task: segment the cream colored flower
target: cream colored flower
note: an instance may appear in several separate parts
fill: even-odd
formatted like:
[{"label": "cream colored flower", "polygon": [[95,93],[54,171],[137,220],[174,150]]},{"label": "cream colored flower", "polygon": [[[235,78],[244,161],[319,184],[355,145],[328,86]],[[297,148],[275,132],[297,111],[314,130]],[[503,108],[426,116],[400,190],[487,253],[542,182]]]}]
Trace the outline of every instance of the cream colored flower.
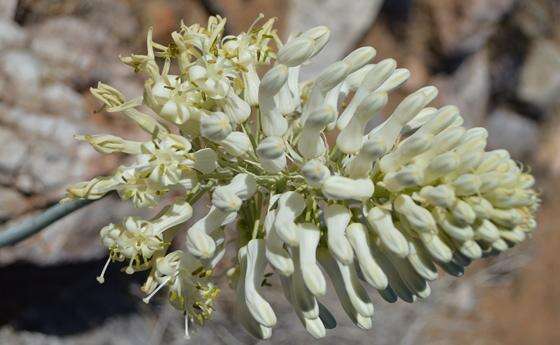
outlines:
[{"label": "cream colored flower", "polygon": [[[327,292],[329,279],[344,310],[359,328],[373,328],[373,305],[358,277],[377,290],[384,299],[393,303],[399,298],[409,302],[428,297],[439,269],[459,277],[471,260],[497,254],[527,239],[536,227],[535,214],[540,204],[533,177],[522,169],[505,150],[485,151],[488,132],[482,128],[465,129],[457,107],[429,107],[439,92],[432,85],[419,89],[402,100],[382,123],[366,133],[371,118],[383,114],[392,92],[409,79],[411,73],[392,60],[372,61],[377,51],[371,47],[361,47],[324,69],[313,80],[299,81],[299,71],[328,43],[329,29],[320,25],[281,41],[273,27],[274,19],[258,25],[261,15],[244,34],[224,36],[225,18],[210,17],[207,26],[181,24],[170,45],[154,43],[149,30],[146,52],[121,59],[146,78],[143,96],[128,101],[120,91],[101,83],[91,91],[109,112],[122,112],[150,136],[147,142],[138,142],[109,135],[84,135],[76,138],[89,142],[100,154],[124,153],[135,157],[110,176],[96,177],[68,188],[68,198],[98,199],[112,191],[141,208],[167,205],[151,221],[132,216],[101,229],[101,239],[111,254],[98,280],[103,283],[105,270],[111,261],[127,262],[126,273],[150,270],[142,291],[147,292],[146,302],[164,288],[170,303],[185,314],[187,336],[189,323],[202,323],[211,316],[218,291],[213,276],[228,248],[235,245],[237,261],[227,270],[236,294],[235,317],[254,337],[269,339],[277,322],[272,305],[263,297],[271,271],[278,272],[285,296],[307,331],[317,339],[332,333],[333,317],[319,301]],[[190,205],[205,199],[209,204],[189,227],[184,224],[194,215]],[[167,252],[176,234],[185,231],[184,250]],[[236,232],[234,244],[226,245],[227,232]],[[146,106],[153,114],[144,113],[139,106]]]}]

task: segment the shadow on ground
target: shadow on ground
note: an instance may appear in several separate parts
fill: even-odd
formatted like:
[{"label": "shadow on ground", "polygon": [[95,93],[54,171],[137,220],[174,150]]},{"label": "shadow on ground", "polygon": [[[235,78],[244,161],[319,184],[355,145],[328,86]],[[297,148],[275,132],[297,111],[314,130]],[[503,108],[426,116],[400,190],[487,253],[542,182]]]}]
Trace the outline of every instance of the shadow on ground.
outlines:
[{"label": "shadow on ground", "polygon": [[106,275],[107,281],[101,286],[95,279],[104,263],[104,259],[77,263],[71,263],[53,266],[40,266],[24,262],[20,262],[0,268],[1,295],[0,304],[0,326],[9,325],[17,329],[52,335],[71,335],[83,332],[98,326],[111,317],[130,314],[138,312],[138,302],[136,297],[130,293],[131,283],[140,283],[143,275],[128,276],[119,272],[117,265],[111,265]]}]

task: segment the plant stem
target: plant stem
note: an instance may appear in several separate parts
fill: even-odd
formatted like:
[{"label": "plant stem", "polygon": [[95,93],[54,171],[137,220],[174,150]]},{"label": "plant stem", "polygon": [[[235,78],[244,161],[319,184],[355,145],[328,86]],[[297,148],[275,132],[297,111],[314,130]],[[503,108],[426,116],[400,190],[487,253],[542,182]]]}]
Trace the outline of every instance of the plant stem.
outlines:
[{"label": "plant stem", "polygon": [[41,214],[20,224],[18,224],[4,231],[0,232],[0,247],[13,245],[37,233],[56,221],[83,207],[84,207],[97,200],[90,200],[80,199],[57,204],[49,208]]}]

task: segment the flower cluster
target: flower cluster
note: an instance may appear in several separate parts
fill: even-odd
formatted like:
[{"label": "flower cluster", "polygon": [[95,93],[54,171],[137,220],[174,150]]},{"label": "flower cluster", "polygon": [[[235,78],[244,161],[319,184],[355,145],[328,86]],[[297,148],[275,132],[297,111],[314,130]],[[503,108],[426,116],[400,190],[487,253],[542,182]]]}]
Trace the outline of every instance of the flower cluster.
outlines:
[{"label": "flower cluster", "polygon": [[[534,215],[540,200],[532,187],[535,179],[512,160],[506,150],[485,151],[487,132],[484,128],[465,129],[457,107],[428,107],[437,94],[435,86],[424,87],[406,97],[390,112],[385,112],[389,93],[407,81],[410,71],[398,67],[392,58],[373,63],[376,52],[373,47],[361,47],[323,70],[315,79],[301,83],[297,74],[327,43],[330,31],[323,25],[292,36],[283,44],[273,28],[274,19],[257,26],[257,20],[248,31],[237,36],[224,35],[225,18],[211,17],[206,27],[181,25],[169,45],[156,44],[148,33],[147,55],[134,55],[121,59],[146,77],[143,97],[128,100],[117,90],[101,83],[92,91],[109,112],[122,112],[152,137],[148,142],[136,142],[109,135],[79,136],[104,154],[119,152],[135,156],[134,164],[121,167],[113,174],[69,187],[68,198],[98,199],[112,190],[138,207],[153,207],[167,201],[168,205],[151,220],[128,217],[120,224],[111,224],[101,230],[101,239],[110,252],[109,261],[126,261],[125,273],[150,271],[143,289],[150,298],[164,288],[172,305],[185,313],[186,322],[203,322],[210,317],[218,291],[213,273],[224,256],[226,232],[235,231],[238,247],[235,266],[227,270],[237,297],[235,312],[240,323],[255,337],[269,338],[277,321],[273,309],[261,293],[271,269],[279,276],[286,298],[309,333],[316,338],[325,336],[330,314],[318,301],[326,293],[328,276],[346,313],[359,328],[371,329],[374,309],[363,283],[373,286],[386,301],[425,299],[430,293],[429,282],[437,278],[439,268],[458,277],[472,260],[496,254],[524,240],[536,226]],[[183,224],[193,216],[192,205],[204,195],[210,196],[211,208],[187,229]],[[183,250],[168,252],[175,234],[186,229],[186,238]],[[371,130],[370,121],[379,116],[386,120]],[[169,203],[170,192],[181,197]],[[266,65],[271,66],[264,74],[257,73]],[[337,140],[327,141],[326,133]],[[144,113],[148,107],[154,115]]]}]

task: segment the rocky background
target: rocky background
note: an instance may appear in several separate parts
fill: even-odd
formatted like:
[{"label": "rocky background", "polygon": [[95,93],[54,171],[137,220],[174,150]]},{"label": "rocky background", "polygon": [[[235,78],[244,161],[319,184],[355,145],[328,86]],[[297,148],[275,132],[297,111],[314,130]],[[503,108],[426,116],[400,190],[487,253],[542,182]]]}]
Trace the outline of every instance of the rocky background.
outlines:
[{"label": "rocky background", "polygon": [[[433,287],[432,297],[416,305],[376,303],[376,318],[372,332],[357,331],[333,302],[339,329],[318,343],[393,344],[560,344],[560,266],[557,262],[560,240],[558,215],[560,211],[560,96],[560,3],[556,0],[373,0],[38,0],[0,0],[0,230],[34,215],[59,200],[68,184],[110,172],[123,157],[104,157],[72,138],[75,133],[114,133],[134,138],[142,135],[120,116],[97,112],[99,106],[87,90],[99,80],[115,86],[131,97],[141,93],[141,83],[132,71],[118,61],[118,55],[143,50],[146,29],[153,24],[155,39],[164,43],[181,19],[187,23],[204,22],[210,13],[228,16],[227,30],[234,32],[247,28],[258,13],[278,17],[282,34],[324,23],[332,29],[331,42],[315,64],[307,69],[309,76],[359,45],[372,45],[378,49],[378,58],[392,57],[412,72],[412,77],[394,100],[428,83],[440,87],[439,104],[458,104],[468,125],[488,127],[490,147],[504,147],[536,173],[544,201],[535,239],[502,257],[475,264],[463,278],[442,277]],[[144,305],[139,297],[139,281],[120,274],[115,266],[108,274],[108,282],[100,287],[94,279],[106,256],[96,236],[100,226],[137,211],[115,199],[106,198],[55,224],[39,234],[11,248],[0,248],[0,344],[185,344],[181,316],[163,303]],[[236,344],[255,343],[231,319],[231,294],[226,287],[214,320],[193,335],[191,344]],[[281,316],[271,344],[294,344],[312,341],[277,292],[278,284],[268,293]]]}]

